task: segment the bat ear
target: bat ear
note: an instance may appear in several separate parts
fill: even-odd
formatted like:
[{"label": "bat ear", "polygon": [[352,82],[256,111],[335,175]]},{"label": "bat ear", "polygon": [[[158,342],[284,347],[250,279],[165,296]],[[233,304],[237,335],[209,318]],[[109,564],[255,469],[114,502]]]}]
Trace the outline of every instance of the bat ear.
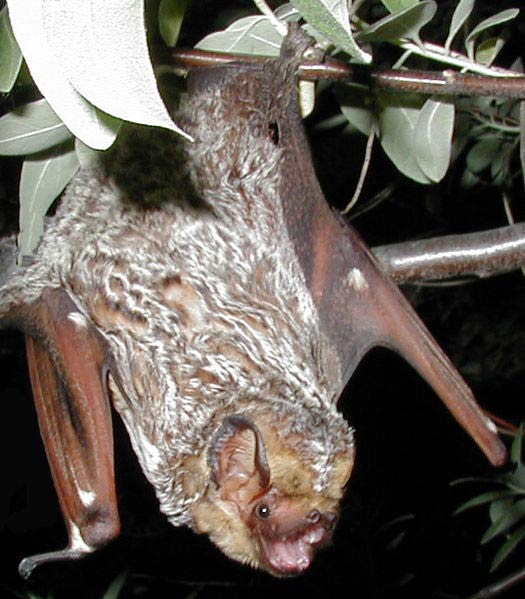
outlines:
[{"label": "bat ear", "polygon": [[270,482],[270,472],[263,438],[259,429],[250,419],[240,415],[232,415],[226,417],[214,436],[210,447],[209,460],[213,480],[220,490],[223,497],[242,503],[248,502],[257,494],[265,490]]}]

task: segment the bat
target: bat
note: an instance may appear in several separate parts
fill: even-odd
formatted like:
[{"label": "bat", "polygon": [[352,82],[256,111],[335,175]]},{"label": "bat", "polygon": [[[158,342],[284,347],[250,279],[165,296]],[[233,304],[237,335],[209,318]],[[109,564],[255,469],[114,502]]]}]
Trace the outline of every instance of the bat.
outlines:
[{"label": "bat", "polygon": [[69,538],[66,549],[25,558],[18,569],[25,578],[41,563],[83,557],[115,539],[120,527],[115,488],[110,404],[123,419],[142,469],[155,490],[160,509],[174,526],[185,525],[207,535],[227,556],[280,577],[298,574],[308,569],[316,551],[330,540],[354,461],[354,432],[336,408],[341,393],[363,355],[372,347],[382,345],[400,353],[426,379],[456,419],[495,466],[505,463],[506,453],[494,427],[475,402],[472,393],[395,285],[388,279],[358,234],[328,206],[316,178],[298,107],[297,68],[312,42],[299,29],[293,29],[283,44],[280,58],[254,65],[230,64],[191,72],[178,123],[195,138],[193,144],[164,131],[130,126],[100,167],[81,170],[68,187],[30,265],[16,266],[14,237],[0,243],[0,322],[3,327],[17,327],[26,334],[30,377],[42,435]]}]

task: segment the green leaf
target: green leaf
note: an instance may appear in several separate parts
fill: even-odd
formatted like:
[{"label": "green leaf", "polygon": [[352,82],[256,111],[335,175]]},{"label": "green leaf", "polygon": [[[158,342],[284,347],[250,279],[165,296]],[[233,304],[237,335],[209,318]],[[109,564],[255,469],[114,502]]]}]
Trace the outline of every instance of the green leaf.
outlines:
[{"label": "green leaf", "polygon": [[128,572],[129,571],[125,570],[117,575],[117,576],[111,583],[106,591],[102,597],[102,599],[118,599],[118,598],[127,578]]},{"label": "green leaf", "polygon": [[510,457],[512,462],[516,465],[520,464],[522,459],[523,443],[524,427],[524,423],[521,423],[518,430],[515,435],[512,443],[511,448]]},{"label": "green leaf", "polygon": [[485,544],[497,536],[505,533],[518,522],[525,518],[525,500],[521,500],[511,504],[507,510],[489,527],[481,539],[481,543]]},{"label": "green leaf", "polygon": [[336,87],[335,93],[342,112],[350,124],[354,126],[360,132],[367,136],[369,135],[372,124],[373,116],[371,108],[368,89],[364,87],[353,85],[341,84]]},{"label": "green leaf", "polygon": [[476,0],[460,0],[456,7],[452,16],[449,32],[445,44],[445,48],[449,50],[454,38],[467,20],[472,12]]},{"label": "green leaf", "polygon": [[159,29],[160,35],[167,46],[172,47],[176,45],[185,13],[189,5],[191,0],[161,0],[158,11]]},{"label": "green leaf", "polygon": [[11,90],[18,75],[22,62],[22,54],[14,36],[6,7],[0,11],[0,92],[7,93]]},{"label": "green leaf", "polygon": [[492,37],[482,41],[478,46],[475,53],[475,58],[476,62],[489,66],[493,63],[499,53],[505,44],[505,40],[501,37]]},{"label": "green leaf", "polygon": [[492,27],[509,21],[515,18],[519,13],[519,9],[506,9],[480,22],[470,33],[466,38],[465,45],[469,58],[474,59],[474,45],[477,38],[482,32]]},{"label": "green leaf", "polygon": [[414,145],[414,133],[421,108],[421,101],[420,97],[405,96],[389,93],[380,93],[379,98],[380,109],[379,116],[380,136],[381,144],[385,152],[400,172],[417,182],[427,184],[431,182],[429,178],[423,171],[419,165]]},{"label": "green leaf", "polygon": [[71,137],[71,133],[51,108],[46,100],[42,99],[25,105],[7,114],[0,118],[0,155],[23,155],[35,153],[45,150],[63,142]]},{"label": "green leaf", "polygon": [[366,63],[370,63],[372,59],[371,55],[361,49],[354,39],[350,24],[348,9],[348,5],[346,0],[291,0],[291,4],[297,9],[303,18],[335,45],[343,50],[361,62]]},{"label": "green leaf", "polygon": [[428,98],[420,111],[414,132],[415,149],[417,161],[423,172],[432,182],[438,182],[443,178],[447,171],[450,163],[455,112],[454,103]]},{"label": "green leaf", "polygon": [[426,0],[397,13],[386,16],[360,32],[355,37],[360,41],[367,42],[392,41],[404,38],[413,39],[419,43],[419,32],[435,15],[437,8],[436,3],[432,0]]},{"label": "green leaf", "polygon": [[512,552],[515,548],[525,537],[525,524],[511,534],[507,540],[500,548],[497,552],[492,562],[490,570],[492,572],[501,565],[501,564]]},{"label": "green leaf", "polygon": [[95,150],[82,142],[78,138],[75,141],[75,150],[80,167],[88,169],[89,168],[93,168],[100,164],[100,158],[104,155],[104,151]]},{"label": "green leaf", "polygon": [[20,185],[20,232],[18,238],[19,251],[22,257],[31,255],[37,246],[43,232],[44,218],[49,208],[71,179],[79,167],[78,159],[73,148],[67,144],[26,160],[23,164]]},{"label": "green leaf", "polygon": [[466,510],[499,500],[514,496],[516,494],[514,491],[504,490],[497,490],[483,493],[469,500],[463,504],[453,512],[454,516],[458,515]]},{"label": "green leaf", "polygon": [[263,15],[257,15],[242,18],[236,21],[224,30],[210,34],[201,40],[195,47],[202,50],[248,54],[256,54],[266,56],[278,56],[283,37],[275,28],[269,18]]},{"label": "green leaf", "polygon": [[32,0],[29,19],[26,0],[9,0],[8,6],[14,33],[35,82],[54,110],[74,135],[93,148],[106,150],[115,139],[121,119],[181,131],[172,121],[158,91],[148,51],[144,18],[144,0],[111,0],[85,0],[81,2],[57,2],[53,0]]},{"label": "green leaf", "polygon": [[474,173],[479,173],[492,164],[500,149],[502,144],[501,138],[497,136],[488,136],[477,142],[468,152],[466,160],[468,168]]},{"label": "green leaf", "polygon": [[411,7],[418,3],[420,0],[381,0],[383,4],[391,13],[395,13]]}]

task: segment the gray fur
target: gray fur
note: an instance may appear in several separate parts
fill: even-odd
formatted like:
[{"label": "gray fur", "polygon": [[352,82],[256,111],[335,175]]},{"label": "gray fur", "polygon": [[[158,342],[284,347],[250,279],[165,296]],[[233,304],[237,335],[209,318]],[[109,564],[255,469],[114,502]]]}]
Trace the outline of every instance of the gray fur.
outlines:
[{"label": "gray fur", "polygon": [[139,128],[125,137],[104,168],[81,171],[69,186],[53,219],[48,225],[34,261],[0,287],[0,318],[16,305],[36,301],[45,287],[65,287],[84,315],[91,320],[110,346],[124,394],[113,385],[115,405],[126,425],[143,470],[155,488],[162,510],[174,524],[191,524],[188,507],[201,496],[186,496],[182,483],[184,457],[201,455],[225,416],[240,412],[246,415],[269,412],[275,420],[283,422],[282,436],[300,432],[304,440],[300,451],[316,473],[318,491],[326,485],[334,455],[351,450],[352,433],[335,407],[341,388],[340,367],[327,352],[314,305],[284,223],[279,196],[281,151],[272,141],[257,134],[258,114],[236,118],[225,114],[221,94],[230,93],[228,86],[217,86],[190,99],[179,120],[196,141],[191,144],[160,130],[142,140]]}]

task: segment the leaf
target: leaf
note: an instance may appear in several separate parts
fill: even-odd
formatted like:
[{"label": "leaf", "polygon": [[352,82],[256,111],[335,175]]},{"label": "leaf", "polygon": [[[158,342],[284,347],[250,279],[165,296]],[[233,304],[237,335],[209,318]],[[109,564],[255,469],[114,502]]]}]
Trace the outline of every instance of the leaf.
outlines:
[{"label": "leaf", "polygon": [[195,47],[202,50],[229,52],[233,53],[256,54],[266,56],[277,56],[283,39],[282,35],[277,31],[268,17],[256,15],[242,18],[234,22],[225,30],[213,33],[202,39]]},{"label": "leaf", "polygon": [[291,0],[291,4],[296,8],[304,19],[313,26],[331,42],[361,62],[366,63],[370,63],[372,59],[371,55],[360,48],[354,39],[350,24],[347,0]]},{"label": "leaf", "polygon": [[521,423],[518,430],[515,434],[511,447],[510,457],[512,462],[517,465],[521,463],[523,447],[524,423]]},{"label": "leaf", "polygon": [[100,164],[100,159],[103,154],[104,156],[104,151],[95,150],[82,142],[78,138],[75,141],[75,150],[80,167],[88,169],[89,168],[93,168]]},{"label": "leaf", "polygon": [[0,11],[0,92],[7,93],[11,90],[18,75],[22,62],[22,54],[14,36],[6,7]]},{"label": "leaf", "polygon": [[478,46],[475,53],[475,58],[476,62],[489,66],[492,64],[503,47],[505,43],[505,39],[502,37],[492,37],[482,41]]},{"label": "leaf", "polygon": [[419,114],[414,131],[414,144],[417,161],[423,172],[432,182],[438,182],[443,178],[447,171],[450,163],[455,110],[453,103],[429,98],[424,104]]},{"label": "leaf", "polygon": [[496,136],[488,136],[480,140],[471,148],[466,157],[467,167],[474,173],[479,173],[492,164],[494,159],[501,147],[502,142],[500,137]]},{"label": "leaf", "polygon": [[474,47],[475,41],[480,34],[489,28],[509,21],[515,18],[519,13],[519,9],[506,9],[482,21],[470,32],[465,41],[465,45],[469,58],[474,59]]},{"label": "leaf", "polygon": [[449,32],[445,44],[445,48],[449,50],[454,38],[467,20],[472,12],[476,0],[460,0],[456,7],[452,16]]},{"label": "leaf", "polygon": [[143,0],[69,0],[65,3],[51,0],[41,0],[43,7],[43,23],[48,41],[72,85],[87,100],[105,112],[120,119],[152,126],[157,126],[181,132],[172,121],[158,91],[147,45]]},{"label": "leaf", "polygon": [[344,84],[336,86],[335,93],[342,112],[350,124],[354,126],[359,131],[368,137],[372,124],[373,116],[370,105],[368,89],[360,86]]},{"label": "leaf", "polygon": [[494,523],[502,518],[512,507],[514,499],[514,496],[510,496],[512,497],[501,498],[494,501],[490,504],[489,509],[489,516],[491,523]]},{"label": "leaf", "polygon": [[52,147],[63,142],[71,137],[71,133],[51,108],[46,100],[42,99],[25,105],[7,114],[0,118],[0,155],[24,155],[39,152]]},{"label": "leaf", "polygon": [[107,149],[115,139],[121,119],[181,131],[173,123],[159,95],[147,49],[143,0],[69,0],[63,3],[52,0],[9,0],[8,4],[14,32],[35,82],[54,110],[76,137],[95,149]]},{"label": "leaf", "polygon": [[525,524],[511,534],[507,540],[500,548],[497,552],[492,562],[490,570],[492,573],[510,554],[515,548],[525,537]]},{"label": "leaf", "polygon": [[418,182],[426,184],[431,182],[427,175],[423,172],[418,162],[414,146],[414,133],[418,120],[421,107],[421,100],[416,97],[403,96],[384,92],[379,95],[379,103],[380,109],[379,116],[380,136],[381,144],[385,152],[401,173]]},{"label": "leaf", "polygon": [[521,500],[512,504],[506,512],[488,528],[482,538],[481,543],[485,544],[497,536],[507,532],[514,525],[525,518],[525,500]]},{"label": "leaf", "polygon": [[400,12],[388,15],[360,32],[356,37],[359,41],[368,42],[391,41],[403,38],[413,39],[417,42],[420,42],[419,35],[420,30],[434,17],[437,9],[436,3],[432,0],[428,0],[414,5]]},{"label": "leaf", "polygon": [[185,13],[190,3],[190,0],[161,0],[159,6],[158,12],[159,28],[160,35],[167,46],[174,47],[178,39]]},{"label": "leaf", "polygon": [[[105,149],[113,143],[120,125],[115,119],[104,114],[84,99],[66,78],[62,64],[53,51],[47,39],[47,33],[44,28],[43,6],[50,0],[8,0],[9,13],[14,34],[21,49],[33,79],[56,113],[76,137],[80,138],[91,147]],[[55,3],[60,6],[65,3]]]},{"label": "leaf", "polygon": [[395,13],[411,7],[418,3],[420,0],[381,0],[383,4],[391,13]]},{"label": "leaf", "polygon": [[483,493],[477,496],[472,498],[463,504],[453,512],[454,516],[458,515],[466,510],[499,500],[514,496],[516,493],[512,491],[506,490],[498,490]]},{"label": "leaf", "polygon": [[31,255],[36,248],[43,231],[45,214],[53,202],[63,190],[78,169],[79,165],[74,149],[69,146],[56,148],[43,154],[27,160],[23,163],[20,185],[20,232],[18,238],[19,251],[22,257]]},{"label": "leaf", "polygon": [[126,581],[126,579],[129,571],[125,570],[123,572],[119,573],[111,583],[106,591],[101,599],[118,599],[121,591]]}]

